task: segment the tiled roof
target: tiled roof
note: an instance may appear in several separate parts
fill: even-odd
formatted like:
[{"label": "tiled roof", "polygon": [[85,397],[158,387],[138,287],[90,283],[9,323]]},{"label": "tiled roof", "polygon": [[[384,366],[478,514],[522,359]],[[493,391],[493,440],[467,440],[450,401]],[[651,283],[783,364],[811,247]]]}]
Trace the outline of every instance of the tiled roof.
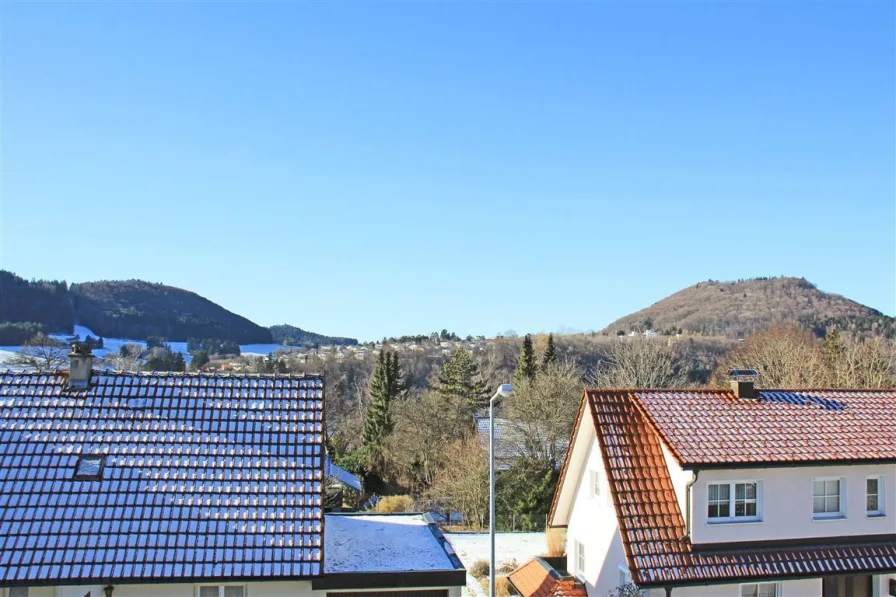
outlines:
[{"label": "tiled roof", "polygon": [[[94,372],[88,390],[69,390],[66,373],[0,373],[0,585],[153,579],[189,580],[313,577],[322,572],[323,380],[315,377]],[[81,454],[104,455],[101,480],[74,480],[76,463]]]},{"label": "tiled roof", "polygon": [[660,433],[680,463],[685,466],[798,462],[876,460],[896,460],[896,390],[796,390],[792,391],[760,390],[755,400],[739,399],[730,391],[700,390],[636,391],[632,392],[656,430]]},{"label": "tiled roof", "polygon": [[[558,468],[562,462],[568,443],[568,438],[564,437],[553,439],[549,438],[544,430],[500,417],[495,417],[495,457],[497,470],[506,470],[513,466],[521,457],[533,453],[542,453],[547,457],[555,457]],[[487,452],[489,445],[489,417],[476,417],[477,434],[483,447]]]},{"label": "tiled roof", "polygon": [[587,597],[586,589],[582,583],[574,577],[560,574],[541,558],[535,558],[508,575],[508,580],[516,589],[522,597]]},{"label": "tiled roof", "polygon": [[[892,536],[882,537],[881,541],[858,544],[829,544],[807,547],[696,552],[685,537],[685,525],[662,452],[659,436],[638,403],[644,401],[645,392],[591,390],[586,396],[605,466],[624,549],[634,582],[642,587],[725,582],[832,574],[855,574],[896,570],[896,544]],[[650,392],[651,398],[668,393]]]}]

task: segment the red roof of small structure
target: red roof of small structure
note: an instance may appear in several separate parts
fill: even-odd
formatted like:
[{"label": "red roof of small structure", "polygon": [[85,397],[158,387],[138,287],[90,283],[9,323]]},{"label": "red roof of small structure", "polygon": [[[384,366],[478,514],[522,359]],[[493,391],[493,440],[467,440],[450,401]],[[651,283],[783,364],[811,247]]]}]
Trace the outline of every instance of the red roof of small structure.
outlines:
[{"label": "red roof of small structure", "polygon": [[[708,551],[694,549],[686,535],[685,524],[662,451],[661,435],[684,467],[695,464],[760,465],[770,462],[792,462],[891,459],[896,458],[896,391],[829,391],[761,392],[757,401],[745,402],[724,391],[587,390],[585,415],[592,419],[610,487],[624,550],[634,583],[642,587],[739,582],[762,579],[896,571],[896,535],[886,535],[859,543],[848,540],[801,545],[780,545]],[[877,432],[868,426],[876,415]],[[560,475],[565,476],[569,454]]]},{"label": "red roof of small structure", "polygon": [[586,589],[582,583],[574,577],[561,575],[541,558],[535,558],[507,576],[509,581],[523,597],[587,597]]}]

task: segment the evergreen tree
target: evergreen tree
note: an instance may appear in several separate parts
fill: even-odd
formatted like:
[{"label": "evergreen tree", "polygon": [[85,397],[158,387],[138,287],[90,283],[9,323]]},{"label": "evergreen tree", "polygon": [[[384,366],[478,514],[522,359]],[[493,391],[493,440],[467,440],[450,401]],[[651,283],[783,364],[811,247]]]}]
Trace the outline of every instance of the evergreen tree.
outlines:
[{"label": "evergreen tree", "polygon": [[210,361],[209,353],[205,351],[197,351],[193,356],[192,363],[192,367],[197,371],[208,365]]},{"label": "evergreen tree", "polygon": [[370,395],[370,401],[366,413],[362,434],[362,442],[368,456],[371,470],[377,470],[381,464],[381,451],[383,441],[393,428],[393,422],[390,410],[391,402],[400,397],[405,391],[397,353],[381,350],[371,380],[369,389]]},{"label": "evergreen tree", "polygon": [[547,345],[543,354],[541,366],[542,370],[547,369],[549,365],[554,364],[557,360],[556,352],[553,334],[552,333],[548,335]]},{"label": "evergreen tree", "polygon": [[537,370],[532,340],[530,334],[526,334],[523,340],[522,347],[517,362],[517,366],[515,374],[515,378],[519,381],[526,379],[531,380],[535,378]]},{"label": "evergreen tree", "polygon": [[471,423],[476,410],[487,405],[488,391],[486,384],[481,378],[481,374],[478,366],[471,353],[463,348],[459,348],[445,365],[438,376],[438,386],[436,390],[446,403],[464,412],[464,416],[469,416]]}]

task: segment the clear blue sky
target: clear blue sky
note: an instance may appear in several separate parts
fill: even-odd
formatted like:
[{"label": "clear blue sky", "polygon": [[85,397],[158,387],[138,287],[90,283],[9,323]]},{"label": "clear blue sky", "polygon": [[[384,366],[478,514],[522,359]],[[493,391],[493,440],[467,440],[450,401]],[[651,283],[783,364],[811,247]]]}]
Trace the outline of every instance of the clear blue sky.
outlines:
[{"label": "clear blue sky", "polygon": [[264,325],[288,322],[311,330],[366,339],[447,328],[461,335],[597,328],[699,280],[794,274],[890,314],[896,314],[896,155],[894,2],[317,2],[47,2],[2,0],[2,266],[23,276],[77,280],[140,278],[188,288]]}]

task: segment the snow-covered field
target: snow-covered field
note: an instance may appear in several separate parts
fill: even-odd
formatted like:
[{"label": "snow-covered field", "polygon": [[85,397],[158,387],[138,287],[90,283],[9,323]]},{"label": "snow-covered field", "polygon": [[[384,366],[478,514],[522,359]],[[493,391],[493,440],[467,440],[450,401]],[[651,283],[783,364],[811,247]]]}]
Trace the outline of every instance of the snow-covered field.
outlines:
[{"label": "snow-covered field", "polygon": [[[539,554],[543,556],[547,551],[546,533],[542,532],[531,532],[529,533],[496,533],[495,543],[497,568],[515,562],[520,566]],[[489,560],[489,535],[485,533],[446,533],[446,537],[465,566],[469,570],[477,560]]]},{"label": "snow-covered field", "polygon": [[[106,337],[103,337],[104,348],[93,350],[94,355],[101,358],[111,353],[116,354],[122,345],[133,344],[145,348],[145,341]],[[266,356],[273,352],[291,347],[275,344],[247,344],[240,346],[241,354],[245,356]],[[0,346],[0,364],[10,360],[21,348],[20,346]],[[190,363],[192,357],[188,351],[186,342],[167,342],[172,351],[182,353],[186,362]],[[72,336],[78,336],[82,341],[89,335],[95,338],[100,336],[84,326],[75,325]],[[53,334],[51,337],[66,343],[70,336],[61,334]]]}]

